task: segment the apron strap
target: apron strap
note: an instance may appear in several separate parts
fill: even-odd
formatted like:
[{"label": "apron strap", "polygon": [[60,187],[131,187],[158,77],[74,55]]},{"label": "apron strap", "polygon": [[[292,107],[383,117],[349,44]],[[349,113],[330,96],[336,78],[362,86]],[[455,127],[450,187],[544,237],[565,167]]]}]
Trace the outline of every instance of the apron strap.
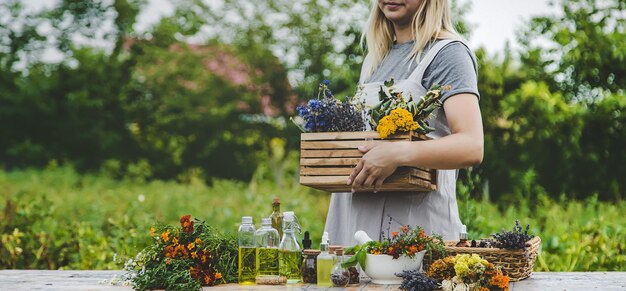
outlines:
[{"label": "apron strap", "polygon": [[366,68],[368,68],[371,62],[371,58],[369,54],[367,54],[364,59],[361,69],[360,77],[359,80],[359,84],[364,84],[366,77]]},{"label": "apron strap", "polygon": [[413,80],[417,80],[421,83],[425,71],[440,51],[447,45],[453,42],[458,41],[464,43],[460,40],[452,39],[444,39],[439,41],[433,46],[429,49],[427,53],[424,57],[420,62],[413,72],[407,79]]}]

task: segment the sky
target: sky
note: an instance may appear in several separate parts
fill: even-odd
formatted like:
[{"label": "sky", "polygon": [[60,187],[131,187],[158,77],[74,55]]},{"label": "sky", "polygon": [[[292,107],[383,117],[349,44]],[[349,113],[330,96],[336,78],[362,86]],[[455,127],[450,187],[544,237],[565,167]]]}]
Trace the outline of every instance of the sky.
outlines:
[{"label": "sky", "polygon": [[522,28],[525,23],[533,16],[544,15],[553,15],[558,14],[558,9],[549,5],[550,0],[475,0],[470,2],[472,6],[470,12],[466,14],[466,19],[473,27],[470,43],[473,48],[480,46],[485,47],[489,53],[493,53],[500,51],[504,48],[506,42],[510,41],[512,46],[516,48],[515,36],[515,32]]}]

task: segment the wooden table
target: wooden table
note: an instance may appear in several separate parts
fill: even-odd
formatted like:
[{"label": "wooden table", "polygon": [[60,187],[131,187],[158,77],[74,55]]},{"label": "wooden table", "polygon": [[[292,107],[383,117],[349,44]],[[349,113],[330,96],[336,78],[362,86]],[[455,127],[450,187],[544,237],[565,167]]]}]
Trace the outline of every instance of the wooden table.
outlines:
[{"label": "wooden table", "polygon": [[[119,290],[131,290],[131,286],[116,286],[108,284],[105,280],[111,280],[115,275],[120,276],[123,271],[65,271],[43,270],[0,270],[0,290]],[[626,272],[569,272],[553,273],[539,272],[533,273],[532,277],[518,282],[511,283],[510,290],[530,291],[549,290],[618,290],[622,291],[626,290]],[[215,287],[206,287],[202,290],[330,290],[341,290],[341,288],[319,288],[315,285],[305,284],[282,286],[240,286],[236,284],[228,284]],[[398,290],[398,285],[378,285],[365,282],[356,287],[343,288],[343,290]]]}]

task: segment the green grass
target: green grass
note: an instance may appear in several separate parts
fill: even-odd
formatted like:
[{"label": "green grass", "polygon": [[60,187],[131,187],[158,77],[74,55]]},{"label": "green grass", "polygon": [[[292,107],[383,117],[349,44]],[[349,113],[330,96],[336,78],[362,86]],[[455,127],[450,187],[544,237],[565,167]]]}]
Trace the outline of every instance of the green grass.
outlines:
[{"label": "green grass", "polygon": [[[2,245],[0,249],[0,268],[99,269],[117,269],[124,258],[132,256],[149,243],[149,229],[155,222],[177,224],[180,215],[189,214],[226,231],[236,232],[241,216],[253,215],[256,225],[260,224],[260,218],[271,214],[271,200],[275,195],[281,198],[283,211],[293,210],[299,218],[303,229],[311,231],[313,242],[318,242],[322,233],[330,195],[299,186],[294,171],[278,176],[258,173],[250,183],[217,179],[210,188],[195,178],[186,184],[167,181],[148,182],[110,179],[105,175],[76,173],[71,167],[53,167],[43,170],[0,171],[0,229],[2,233]],[[468,227],[471,238],[485,237],[503,228],[512,228],[515,220],[531,224],[531,232],[542,237],[542,252],[537,262],[535,271],[626,271],[626,216],[626,203],[599,202],[593,197],[583,201],[551,200],[539,193],[531,206],[525,199],[510,205],[498,206],[492,203],[459,198],[461,216]]]}]

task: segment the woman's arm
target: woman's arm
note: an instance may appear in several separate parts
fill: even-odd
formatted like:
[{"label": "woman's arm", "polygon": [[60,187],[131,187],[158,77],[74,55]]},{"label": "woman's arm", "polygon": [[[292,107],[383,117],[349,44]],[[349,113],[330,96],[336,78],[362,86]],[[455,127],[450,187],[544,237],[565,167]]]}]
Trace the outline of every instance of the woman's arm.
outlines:
[{"label": "woman's arm", "polygon": [[445,101],[443,106],[451,133],[450,135],[438,139],[416,142],[400,142],[380,143],[358,148],[365,154],[348,179],[347,184],[352,186],[353,192],[363,189],[371,189],[374,184],[375,192],[379,190],[385,179],[389,176],[400,166],[408,166],[441,169],[454,169],[467,167],[481,163],[483,158],[483,131],[480,111],[477,96],[465,93],[452,96]]}]

